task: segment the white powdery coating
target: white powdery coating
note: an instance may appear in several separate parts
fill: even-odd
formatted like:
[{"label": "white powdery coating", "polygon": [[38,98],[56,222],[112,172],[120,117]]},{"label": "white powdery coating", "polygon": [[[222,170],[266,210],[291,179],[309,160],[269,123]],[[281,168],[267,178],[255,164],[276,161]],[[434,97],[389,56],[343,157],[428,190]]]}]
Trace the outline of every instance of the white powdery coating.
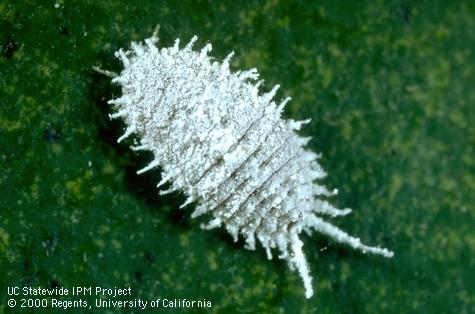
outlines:
[{"label": "white powdery coating", "polygon": [[266,250],[268,258],[272,258],[271,249],[276,248],[280,251],[279,258],[287,260],[291,269],[296,269],[303,280],[307,299],[313,295],[312,280],[299,236],[303,230],[309,234],[314,230],[362,251],[392,257],[394,253],[382,248],[365,246],[360,241],[321,219],[320,215],[341,216],[351,213],[350,209],[337,209],[321,198],[337,194],[337,190],[329,191],[325,186],[317,184],[314,180],[323,178],[326,174],[317,162],[318,155],[304,149],[309,139],[300,137],[296,132],[306,121],[283,120],[280,114],[288,98],[276,105],[273,98],[279,86],[277,85],[268,93],[260,95],[257,69],[242,72],[230,73],[229,64],[232,53],[221,63],[215,61],[206,54],[212,49],[209,43],[199,52],[191,50],[196,35],[187,46],[180,50],[178,38],[173,47],[158,49],[155,45],[158,40],[155,34],[143,44],[133,43],[131,51],[119,50],[116,54],[123,62],[124,70],[111,81],[122,86],[123,96],[108,102],[117,110],[110,118],[122,117],[128,127],[119,141],[135,132],[141,144],[131,149],[153,151],[154,160],[138,173],[161,167],[163,179],[158,187],[168,182],[172,184],[168,190],[160,191],[161,195],[181,190],[189,197],[181,208],[195,201],[198,205],[192,214],[192,218],[208,213],[214,218],[201,228],[208,229],[224,226],[236,242],[239,234],[243,235],[247,249],[255,250],[256,238]]}]

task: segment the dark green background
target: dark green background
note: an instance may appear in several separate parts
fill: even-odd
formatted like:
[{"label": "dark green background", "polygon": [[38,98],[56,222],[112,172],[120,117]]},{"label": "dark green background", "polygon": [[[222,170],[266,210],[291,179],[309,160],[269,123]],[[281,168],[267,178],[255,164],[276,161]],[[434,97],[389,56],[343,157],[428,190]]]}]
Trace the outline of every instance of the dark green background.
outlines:
[{"label": "dark green background", "polygon": [[[0,313],[11,311],[6,305],[6,286],[132,286],[134,297],[148,299],[170,297],[211,300],[214,312],[317,313],[475,313],[475,51],[475,1],[464,1],[236,1],[57,1],[15,1],[1,1],[0,11]],[[158,197],[155,185],[160,178],[159,172],[138,177],[134,172],[146,164],[152,155],[131,153],[127,143],[115,144],[123,125],[109,120],[107,100],[121,93],[107,78],[91,71],[94,64],[119,72],[120,64],[112,55],[119,48],[149,36],[157,23],[161,24],[160,45],[170,46],[177,37],[187,42],[194,34],[199,35],[198,48],[208,41],[214,44],[212,55],[220,59],[233,49],[236,53],[232,66],[236,69],[258,68],[268,90],[276,82],[283,86],[277,97],[293,96],[286,110],[286,117],[313,120],[301,133],[314,136],[309,148],[324,154],[321,162],[329,174],[324,183],[341,191],[331,202],[341,207],[352,207],[355,213],[332,222],[370,244],[380,244],[396,251],[393,260],[361,254],[318,235],[303,237],[317,295],[306,301],[300,278],[281,261],[267,261],[264,250],[246,251],[241,241],[235,245],[225,231],[201,231],[198,221],[189,218],[192,209],[178,210],[184,196]]]}]

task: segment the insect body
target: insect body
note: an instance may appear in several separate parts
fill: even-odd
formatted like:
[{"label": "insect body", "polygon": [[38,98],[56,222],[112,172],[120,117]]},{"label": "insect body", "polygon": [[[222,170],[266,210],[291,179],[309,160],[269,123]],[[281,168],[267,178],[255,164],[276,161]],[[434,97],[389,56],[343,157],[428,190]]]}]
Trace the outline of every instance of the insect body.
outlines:
[{"label": "insect body", "polygon": [[299,235],[303,231],[310,233],[315,230],[359,250],[391,257],[393,253],[383,248],[366,246],[357,238],[351,236],[323,220],[322,216],[342,216],[350,213],[351,209],[337,209],[324,199],[337,193],[315,182],[327,175],[317,161],[320,156],[304,148],[309,139],[299,136],[296,132],[306,121],[282,120],[281,113],[289,98],[277,104],[273,99],[279,85],[266,94],[259,94],[258,72],[254,69],[233,73],[228,69],[232,53],[221,63],[209,57],[210,43],[199,51],[191,50],[196,36],[184,48],[180,48],[178,39],[173,47],[158,49],[155,44],[159,40],[155,34],[143,44],[133,42],[131,51],[119,50],[116,54],[122,62],[125,69],[111,81],[122,86],[122,97],[108,101],[116,109],[111,118],[122,118],[127,126],[125,133],[119,138],[119,142],[134,133],[141,142],[133,150],[148,150],[153,152],[154,158],[140,173],[160,167],[162,171],[162,179],[158,187],[170,182],[170,188],[159,193],[164,194],[179,190],[184,192],[188,197],[182,207],[194,202],[198,204],[191,217],[207,214],[213,218],[202,228],[209,229],[223,226],[237,242],[238,234],[244,237],[247,249],[255,250],[257,241],[266,249],[268,258],[272,258],[271,249],[277,249],[281,258],[286,260],[292,269],[296,269],[303,280],[307,298],[311,297],[313,293],[311,278]]}]

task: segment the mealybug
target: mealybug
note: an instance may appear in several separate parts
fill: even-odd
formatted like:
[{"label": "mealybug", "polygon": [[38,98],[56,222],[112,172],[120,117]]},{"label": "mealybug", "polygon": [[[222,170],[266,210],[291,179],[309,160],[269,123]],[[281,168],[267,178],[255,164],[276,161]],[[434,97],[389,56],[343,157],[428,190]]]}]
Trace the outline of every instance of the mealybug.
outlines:
[{"label": "mealybug", "polygon": [[202,228],[209,229],[224,226],[236,241],[240,233],[244,237],[247,249],[255,250],[256,238],[266,250],[268,258],[272,258],[271,249],[276,248],[292,269],[296,269],[303,280],[307,299],[313,295],[312,280],[299,236],[302,230],[309,234],[315,230],[361,251],[392,257],[393,253],[387,249],[368,246],[322,219],[322,216],[342,216],[350,213],[351,209],[337,209],[324,199],[337,193],[314,181],[327,175],[317,161],[319,155],[304,149],[309,139],[299,136],[296,132],[306,121],[282,120],[281,113],[289,98],[277,103],[273,99],[279,85],[275,86],[270,92],[260,95],[257,69],[232,73],[228,67],[233,53],[229,54],[221,64],[207,55],[211,48],[210,43],[199,51],[191,50],[196,36],[182,49],[177,38],[174,47],[157,49],[156,44],[158,40],[155,32],[144,44],[132,42],[130,51],[119,50],[116,54],[125,66],[119,76],[104,70],[97,71],[113,76],[112,82],[121,85],[123,96],[109,101],[116,109],[111,118],[122,118],[127,126],[118,142],[135,133],[140,143],[131,149],[153,151],[154,158],[139,174],[159,167],[162,171],[162,179],[158,187],[170,182],[170,188],[160,191],[160,195],[179,190],[189,196],[181,208],[193,202],[198,202],[192,217],[208,214],[213,218]]}]

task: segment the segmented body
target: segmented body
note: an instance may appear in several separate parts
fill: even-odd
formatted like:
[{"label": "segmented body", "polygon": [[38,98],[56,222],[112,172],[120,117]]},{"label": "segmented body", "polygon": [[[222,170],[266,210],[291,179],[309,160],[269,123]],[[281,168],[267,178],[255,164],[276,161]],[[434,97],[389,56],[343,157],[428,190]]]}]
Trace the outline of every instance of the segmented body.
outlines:
[{"label": "segmented body", "polygon": [[179,190],[183,191],[188,197],[182,207],[194,202],[198,204],[191,217],[210,213],[212,220],[202,228],[208,229],[224,226],[236,241],[240,233],[244,237],[247,249],[255,249],[257,239],[266,250],[268,258],[272,258],[271,249],[276,248],[280,253],[279,258],[286,259],[292,269],[297,269],[304,282],[307,298],[313,294],[311,278],[299,235],[303,231],[310,233],[315,230],[360,250],[391,257],[393,253],[385,249],[367,246],[322,219],[322,215],[339,216],[348,214],[352,210],[335,208],[323,198],[337,193],[315,182],[326,175],[317,161],[318,155],[303,148],[310,139],[299,136],[296,132],[306,121],[282,120],[281,113],[289,98],[277,104],[273,99],[278,87],[261,96],[259,92],[258,72],[254,69],[243,72],[232,73],[229,68],[230,54],[221,64],[209,57],[210,43],[198,52],[191,49],[196,37],[181,50],[178,39],[173,47],[158,49],[155,45],[158,39],[155,35],[143,44],[132,43],[131,51],[118,50],[117,55],[122,61],[125,69],[111,81],[122,86],[123,96],[108,102],[114,105],[116,111],[111,118],[121,117],[128,127],[119,141],[134,133],[141,143],[132,149],[153,151],[154,160],[138,173],[160,167],[163,178],[158,187],[169,182],[170,188],[159,193],[164,194]]}]

